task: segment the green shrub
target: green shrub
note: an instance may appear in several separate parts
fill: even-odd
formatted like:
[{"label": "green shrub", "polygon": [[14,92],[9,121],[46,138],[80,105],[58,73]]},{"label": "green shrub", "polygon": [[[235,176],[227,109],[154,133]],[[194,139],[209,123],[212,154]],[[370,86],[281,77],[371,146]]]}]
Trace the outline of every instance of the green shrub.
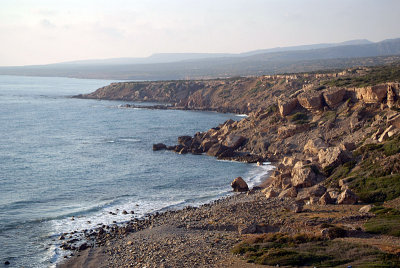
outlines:
[{"label": "green shrub", "polygon": [[377,207],[370,211],[375,212],[376,217],[369,220],[364,224],[365,230],[370,233],[377,234],[383,234],[395,236],[400,237],[400,211],[395,209],[389,208]]}]

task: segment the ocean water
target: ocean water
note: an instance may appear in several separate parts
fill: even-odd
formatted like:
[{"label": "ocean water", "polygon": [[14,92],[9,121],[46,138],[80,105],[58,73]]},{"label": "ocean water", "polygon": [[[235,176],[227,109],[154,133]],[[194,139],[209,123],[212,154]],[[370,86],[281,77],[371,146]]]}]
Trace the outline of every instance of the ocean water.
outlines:
[{"label": "ocean water", "polygon": [[[181,155],[166,151],[152,152],[152,143],[176,144],[177,137],[181,135],[192,135],[198,131],[204,131],[229,119],[240,120],[238,115],[207,112],[135,109],[120,108],[124,102],[72,99],[71,95],[91,92],[114,81],[59,78],[0,76],[0,267],[6,260],[12,264],[7,267],[53,267],[66,253],[59,249],[58,237],[61,233],[93,228],[100,224],[110,224],[114,221],[123,222],[152,212],[180,208],[189,205],[199,205],[229,194],[231,190],[229,184],[236,176],[241,176],[252,185],[260,182],[261,175],[271,168],[267,165],[260,167],[254,165],[217,160],[205,155]],[[133,215],[122,215],[122,210],[135,211]],[[118,212],[113,216],[108,212]]]}]

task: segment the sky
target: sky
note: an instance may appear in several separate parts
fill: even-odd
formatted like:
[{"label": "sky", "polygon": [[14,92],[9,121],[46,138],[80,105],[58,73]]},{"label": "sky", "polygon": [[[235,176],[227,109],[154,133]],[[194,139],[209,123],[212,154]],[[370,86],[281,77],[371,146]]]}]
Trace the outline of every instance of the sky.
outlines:
[{"label": "sky", "polygon": [[188,52],[211,53],[237,53],[260,49],[320,43],[331,43],[357,39],[367,39],[375,42],[387,39],[400,37],[399,17],[400,7],[400,0],[0,0],[0,66],[33,65],[79,60],[127,57],[146,57],[156,53],[184,53]]}]

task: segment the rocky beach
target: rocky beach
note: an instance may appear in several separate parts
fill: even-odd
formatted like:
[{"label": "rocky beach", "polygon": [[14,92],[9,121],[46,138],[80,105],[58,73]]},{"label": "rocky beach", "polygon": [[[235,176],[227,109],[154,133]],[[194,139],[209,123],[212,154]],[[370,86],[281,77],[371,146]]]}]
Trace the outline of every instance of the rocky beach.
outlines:
[{"label": "rocky beach", "polygon": [[103,226],[94,230],[85,230],[80,236],[86,239],[75,239],[75,234],[64,234],[60,239],[64,241],[62,248],[74,251],[72,258],[65,261],[60,267],[243,267],[260,265],[337,267],[398,267],[400,263],[400,83],[399,63],[369,68],[355,68],[332,72],[290,74],[254,77],[210,80],[113,83],[90,94],[76,96],[82,98],[163,102],[171,104],[161,109],[189,109],[244,113],[249,116],[239,121],[229,120],[207,131],[179,137],[175,146],[154,142],[153,151],[168,150],[181,154],[205,154],[224,160],[261,164],[265,161],[272,161],[276,167],[260,186],[249,189],[237,182],[232,185],[239,193],[201,206],[154,214],[121,225]]}]

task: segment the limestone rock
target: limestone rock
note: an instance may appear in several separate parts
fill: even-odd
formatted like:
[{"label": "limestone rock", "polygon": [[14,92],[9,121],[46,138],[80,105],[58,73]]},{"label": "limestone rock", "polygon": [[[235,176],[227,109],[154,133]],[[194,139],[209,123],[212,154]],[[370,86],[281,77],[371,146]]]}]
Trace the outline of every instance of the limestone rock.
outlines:
[{"label": "limestone rock", "polygon": [[291,183],[292,181],[293,186],[304,187],[310,187],[317,183],[317,177],[316,175],[310,166],[305,165],[300,161],[296,163],[291,172],[292,178]]},{"label": "limestone rock", "polygon": [[306,91],[297,96],[297,98],[301,106],[310,111],[314,112],[320,110],[322,110],[323,105],[322,102],[322,93],[318,91]]},{"label": "limestone rock", "polygon": [[296,163],[297,161],[298,160],[293,157],[284,157],[282,161],[282,164],[287,167],[293,167]]},{"label": "limestone rock", "polygon": [[167,147],[166,145],[162,143],[157,143],[159,144],[153,144],[153,151],[163,150],[167,148]]},{"label": "limestone rock", "polygon": [[306,144],[304,147],[304,152],[312,155],[316,155],[321,149],[325,149],[329,146],[320,138],[315,138],[317,139],[310,139]]},{"label": "limestone rock", "polygon": [[339,196],[337,202],[339,204],[353,204],[357,203],[358,199],[358,197],[349,189],[345,189]]},{"label": "limestone rock", "polygon": [[371,210],[373,206],[370,204],[368,205],[366,205],[360,208],[359,211],[361,213],[369,213]]},{"label": "limestone rock", "polygon": [[398,129],[400,129],[400,114],[396,115],[392,117],[388,120],[388,124],[393,126],[394,127]]},{"label": "limestone rock", "polygon": [[320,203],[318,204],[324,205],[333,204],[334,202],[334,200],[333,200],[328,192],[327,192],[323,194],[320,198],[318,202]]},{"label": "limestone rock", "polygon": [[237,177],[232,181],[231,186],[232,187],[234,192],[245,192],[249,190],[247,183],[240,177]]},{"label": "limestone rock", "polygon": [[343,150],[352,151],[356,149],[356,145],[352,142],[344,142],[340,144],[339,148]]},{"label": "limestone rock", "polygon": [[213,156],[217,156],[221,155],[224,151],[228,150],[228,147],[225,146],[221,144],[217,143],[217,144],[212,145],[207,152],[207,155]]},{"label": "limestone rock", "polygon": [[295,198],[297,195],[297,189],[295,187],[291,187],[281,192],[279,195],[280,198],[287,197],[291,198]]},{"label": "limestone rock", "polygon": [[329,88],[331,89],[327,89],[323,94],[324,99],[329,108],[334,109],[338,107],[341,102],[342,102],[346,92],[347,91],[343,88]]},{"label": "limestone rock", "polygon": [[301,125],[294,125],[282,126],[278,128],[278,136],[280,139],[284,139],[292,136],[298,133],[305,131],[309,128],[309,125],[307,124],[303,124]]},{"label": "limestone rock", "polygon": [[229,135],[228,135],[223,144],[228,147],[233,148],[231,149],[236,149],[241,146],[246,139],[245,137],[238,135],[231,134]]},{"label": "limestone rock", "polygon": [[319,162],[324,169],[327,168],[333,168],[350,160],[351,159],[350,154],[346,151],[343,150],[338,147],[330,147],[325,149],[321,149],[318,153]]},{"label": "limestone rock", "polygon": [[366,103],[381,103],[383,99],[387,96],[388,86],[387,84],[381,84],[379,85],[371,86],[360,88],[356,88],[355,91],[357,99],[362,100]]},{"label": "limestone rock", "polygon": [[390,130],[391,131],[395,130],[394,129],[394,128],[392,125],[390,126],[386,129],[384,131],[381,135],[378,140],[380,142],[382,142],[388,139],[389,137]]},{"label": "limestone rock", "polygon": [[324,186],[320,185],[316,185],[314,186],[301,189],[298,191],[297,200],[307,200],[311,198],[317,198],[317,200],[323,195],[325,194],[326,190],[326,189]]},{"label": "limestone rock", "polygon": [[272,189],[268,189],[265,193],[265,197],[268,199],[278,196],[279,194],[278,192],[271,188]]},{"label": "limestone rock", "polygon": [[218,141],[217,139],[208,138],[204,139],[201,143],[201,147],[205,153],[206,152],[215,144],[219,142]]},{"label": "limestone rock", "polygon": [[284,99],[282,98],[278,100],[278,107],[281,115],[284,116],[288,115],[295,109],[298,104],[298,99],[296,98],[288,99]]},{"label": "limestone rock", "polygon": [[191,144],[193,139],[192,138],[191,136],[182,136],[178,137],[178,144],[179,144],[186,147],[190,147]]}]

